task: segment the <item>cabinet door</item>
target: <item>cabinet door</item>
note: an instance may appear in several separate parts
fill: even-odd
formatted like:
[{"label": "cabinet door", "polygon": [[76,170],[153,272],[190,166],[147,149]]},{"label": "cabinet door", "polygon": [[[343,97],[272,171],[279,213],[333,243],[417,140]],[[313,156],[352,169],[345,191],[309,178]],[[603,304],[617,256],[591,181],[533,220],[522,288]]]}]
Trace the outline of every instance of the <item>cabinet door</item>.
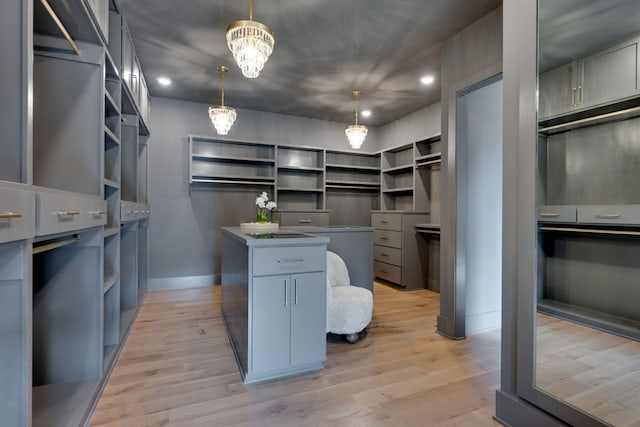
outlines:
[{"label": "cabinet door", "polygon": [[251,311],[250,331],[252,331],[251,340],[251,359],[250,364],[252,373],[257,373],[275,371],[288,368],[290,361],[290,295],[291,291],[289,275],[274,276],[253,278],[250,301]]},{"label": "cabinet door", "polygon": [[132,93],[134,92],[132,83],[133,77],[133,72],[134,52],[132,39],[130,35],[129,31],[126,25],[123,25],[122,32],[122,80]]},{"label": "cabinet door", "polygon": [[575,62],[571,63],[543,73],[539,77],[539,119],[551,117],[570,111],[576,103],[575,82],[577,78],[576,73],[577,66]]},{"label": "cabinet door", "polygon": [[325,275],[321,272],[297,274],[291,276],[291,366],[300,365],[323,361],[326,357],[326,288]]},{"label": "cabinet door", "polygon": [[637,82],[638,70],[638,39],[631,41],[600,52],[584,59],[581,63],[584,79],[582,90],[579,93],[580,108],[584,108],[629,97],[638,94]]}]

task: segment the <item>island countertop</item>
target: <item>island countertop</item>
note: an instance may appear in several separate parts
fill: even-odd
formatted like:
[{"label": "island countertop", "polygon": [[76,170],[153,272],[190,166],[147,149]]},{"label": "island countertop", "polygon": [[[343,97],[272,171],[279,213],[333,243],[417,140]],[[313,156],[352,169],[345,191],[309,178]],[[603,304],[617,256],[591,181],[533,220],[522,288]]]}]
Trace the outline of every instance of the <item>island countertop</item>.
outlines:
[{"label": "island countertop", "polygon": [[277,231],[269,232],[246,230],[239,227],[222,227],[222,232],[235,239],[242,242],[247,246],[251,247],[274,246],[305,245],[312,244],[327,244],[330,238],[305,233],[300,231],[289,228],[281,228]]}]

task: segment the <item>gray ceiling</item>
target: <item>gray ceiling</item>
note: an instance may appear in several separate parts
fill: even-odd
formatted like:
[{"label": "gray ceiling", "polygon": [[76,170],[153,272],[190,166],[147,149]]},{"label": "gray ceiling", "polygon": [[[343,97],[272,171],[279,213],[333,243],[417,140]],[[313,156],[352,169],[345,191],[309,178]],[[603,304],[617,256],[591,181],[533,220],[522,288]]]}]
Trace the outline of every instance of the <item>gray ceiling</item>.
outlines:
[{"label": "gray ceiling", "polygon": [[[225,76],[225,104],[230,106],[349,123],[353,122],[354,105],[351,90],[361,90],[361,109],[370,108],[374,113],[369,119],[362,118],[361,123],[373,126],[382,125],[432,104],[440,99],[440,50],[443,42],[501,4],[502,0],[254,0],[254,19],[271,27],[276,39],[274,51],[258,79],[246,79],[242,75],[226,45],[225,34],[227,25],[236,20],[248,19],[249,0],[195,0],[173,1],[143,0],[121,0],[143,69],[152,95],[206,103],[220,103],[218,65],[227,65],[232,71]],[[428,73],[434,74],[437,83],[427,88],[420,85],[419,78]],[[167,76],[173,79],[173,86],[163,87],[156,82],[157,76]]]}]

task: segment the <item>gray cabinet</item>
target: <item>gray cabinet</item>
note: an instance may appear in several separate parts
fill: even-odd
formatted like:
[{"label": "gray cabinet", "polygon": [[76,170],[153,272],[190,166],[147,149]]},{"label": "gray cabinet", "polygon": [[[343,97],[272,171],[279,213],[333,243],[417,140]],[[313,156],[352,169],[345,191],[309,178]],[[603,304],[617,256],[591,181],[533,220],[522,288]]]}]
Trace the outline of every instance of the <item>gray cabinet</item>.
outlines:
[{"label": "gray cabinet", "polygon": [[603,105],[638,95],[638,80],[640,73],[638,66],[638,38],[634,38],[575,61],[540,74],[539,79],[539,118],[542,120],[569,113],[586,110],[593,107]]},{"label": "gray cabinet", "polygon": [[[262,239],[248,235],[237,227],[222,228],[222,313],[245,383],[260,381],[322,368],[326,355],[326,250],[327,238],[298,233],[299,238]],[[282,228],[280,232],[293,232]]]},{"label": "gray cabinet", "polygon": [[278,209],[280,210],[275,211],[273,215],[273,221],[278,222],[282,226],[328,226],[330,221],[330,211],[326,210],[293,210],[291,211]]},{"label": "gray cabinet", "polygon": [[326,308],[320,302],[326,298],[325,276],[322,272],[275,276],[255,277],[252,282],[253,301],[252,306],[252,373],[258,375],[316,363],[325,358],[325,341],[317,338],[325,334]]},{"label": "gray cabinet", "polygon": [[429,214],[424,212],[377,211],[371,213],[371,223],[374,228],[374,273],[376,277],[401,286],[407,289],[423,289],[429,287],[427,263],[422,262],[421,255],[426,255],[428,251],[427,241],[416,233],[416,224],[429,223]]}]

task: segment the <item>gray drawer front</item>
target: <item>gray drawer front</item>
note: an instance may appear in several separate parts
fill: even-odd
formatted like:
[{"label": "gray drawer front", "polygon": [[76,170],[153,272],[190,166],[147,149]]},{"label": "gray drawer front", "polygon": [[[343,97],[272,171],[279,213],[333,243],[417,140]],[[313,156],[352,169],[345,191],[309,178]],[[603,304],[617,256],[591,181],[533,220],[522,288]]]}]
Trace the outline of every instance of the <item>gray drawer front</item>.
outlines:
[{"label": "gray drawer front", "polygon": [[371,226],[377,229],[390,230],[401,231],[402,227],[402,214],[384,213],[372,213],[371,216]]},{"label": "gray drawer front", "polygon": [[389,246],[390,247],[401,248],[401,244],[402,238],[401,232],[397,231],[379,230],[377,228],[374,232],[374,243],[377,245]]},{"label": "gray drawer front", "polygon": [[374,260],[387,263],[398,266],[401,266],[401,250],[396,248],[392,248],[383,246],[375,245],[374,248]]},{"label": "gray drawer front", "polygon": [[398,284],[402,284],[401,277],[401,267],[395,266],[377,261],[374,261],[374,272],[375,276],[394,283]]},{"label": "gray drawer front", "polygon": [[88,196],[87,197],[71,194],[40,192],[37,196],[37,235],[41,236],[101,226],[105,225],[107,220],[106,211],[106,201],[96,198]]},{"label": "gray drawer front", "polygon": [[144,204],[132,202],[125,201],[121,201],[121,222],[128,222],[135,221],[148,218],[150,213],[149,206]]},{"label": "gray drawer front", "polygon": [[576,210],[575,206],[550,205],[538,206],[538,220],[542,222],[552,222],[571,223],[575,223],[577,217]]},{"label": "gray drawer front", "polygon": [[35,223],[36,201],[35,193],[26,190],[8,189],[0,189],[0,243],[15,241],[30,238],[35,235]]},{"label": "gray drawer front", "polygon": [[269,275],[284,274],[302,272],[309,272],[324,271],[326,268],[326,246],[322,246],[270,247],[257,248],[253,249],[253,275]]},{"label": "gray drawer front", "polygon": [[578,206],[578,223],[597,224],[630,225],[636,225],[640,224],[640,205],[600,205],[596,206]]},{"label": "gray drawer front", "polygon": [[285,226],[329,226],[329,212],[283,212],[279,214],[279,219],[280,225]]}]

